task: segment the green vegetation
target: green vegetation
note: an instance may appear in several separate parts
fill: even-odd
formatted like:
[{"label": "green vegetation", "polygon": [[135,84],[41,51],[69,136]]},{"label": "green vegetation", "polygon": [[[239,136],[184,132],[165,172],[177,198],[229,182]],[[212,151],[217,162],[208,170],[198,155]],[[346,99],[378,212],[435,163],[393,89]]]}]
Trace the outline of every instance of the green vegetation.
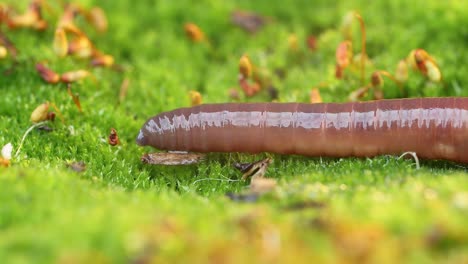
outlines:
[{"label": "green vegetation", "polygon": [[[47,122],[53,132],[33,130],[10,167],[0,167],[0,263],[74,263],[233,262],[325,263],[329,262],[360,263],[368,262],[383,263],[468,263],[468,174],[464,165],[438,161],[423,161],[421,169],[417,170],[413,161],[386,156],[369,159],[331,159],[273,155],[274,161],[265,176],[278,179],[278,188],[255,202],[234,202],[225,197],[226,192],[242,192],[249,184],[245,182],[225,180],[238,178],[239,174],[231,165],[233,161],[254,161],[266,155],[212,154],[206,162],[196,166],[180,167],[147,166],[140,162],[140,155],[153,149],[138,147],[134,142],[139,129],[147,118],[159,112],[190,105],[188,91],[199,90],[205,103],[231,101],[227,90],[238,86],[238,61],[246,53],[279,91],[279,101],[308,102],[310,89],[324,83],[319,92],[325,102],[346,101],[349,93],[360,86],[359,71],[350,68],[344,81],[335,79],[335,49],[343,39],[340,29],[342,19],[348,11],[357,10],[365,20],[367,33],[367,53],[373,64],[367,66],[367,79],[375,69],[394,72],[396,65],[414,49],[423,48],[435,58],[443,75],[443,82],[434,85],[416,71],[410,71],[410,77],[404,88],[408,96],[468,96],[468,58],[466,46],[468,39],[468,4],[463,1],[339,1],[291,1],[206,1],[76,1],[84,7],[98,5],[105,11],[109,22],[109,31],[101,35],[80,17],[77,23],[99,49],[113,56],[124,71],[99,68],[89,70],[95,75],[72,85],[73,93],[79,93],[83,112],[79,112],[63,85],[46,84],[35,71],[35,63],[44,61],[57,72],[88,68],[88,61],[68,57],[59,59],[52,50],[55,23],[62,11],[57,1],[50,0],[50,10],[43,13],[50,26],[43,32],[26,29],[9,30],[4,24],[0,29],[15,45],[19,52],[17,64],[9,74],[0,76],[0,147],[11,141],[15,153],[25,131],[31,126],[30,114],[38,105],[47,101],[56,103],[66,121]],[[235,9],[250,10],[270,18],[270,22],[256,34],[249,34],[230,23],[230,14]],[[202,29],[209,43],[194,43],[185,36],[183,26],[192,21]],[[396,85],[385,79],[384,91],[386,99],[401,96]],[[353,22],[353,52],[360,52],[360,25]],[[111,147],[106,140],[112,127],[117,129],[121,144]],[[80,173],[70,170],[65,164],[82,160],[86,165],[85,171]],[[306,49],[305,40],[310,34],[317,37],[318,48],[314,52]],[[119,105],[119,89],[124,78],[129,80],[128,93]],[[292,33],[298,38],[298,51],[292,51],[287,39]],[[269,101],[268,93],[263,93],[241,101]],[[0,59],[0,72],[11,68],[12,58]],[[25,10],[27,1],[6,1],[20,10]],[[274,71],[285,72],[281,78]]]}]

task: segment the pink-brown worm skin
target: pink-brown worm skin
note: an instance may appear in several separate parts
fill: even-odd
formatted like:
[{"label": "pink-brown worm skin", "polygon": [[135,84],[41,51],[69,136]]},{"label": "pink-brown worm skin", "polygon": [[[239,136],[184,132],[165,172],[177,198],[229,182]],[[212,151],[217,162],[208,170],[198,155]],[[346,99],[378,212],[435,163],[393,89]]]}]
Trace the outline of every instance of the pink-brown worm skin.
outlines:
[{"label": "pink-brown worm skin", "polygon": [[240,103],[208,104],[161,113],[151,118],[143,125],[137,138],[137,143],[144,146],[148,145],[162,150],[204,152],[241,152],[252,153],[267,152],[283,154],[294,154],[310,156],[354,157],[369,157],[386,154],[401,154],[407,151],[414,151],[420,158],[449,160],[468,164],[468,98],[449,97],[451,98],[424,98],[383,100],[367,102],[308,104],[298,103]]}]

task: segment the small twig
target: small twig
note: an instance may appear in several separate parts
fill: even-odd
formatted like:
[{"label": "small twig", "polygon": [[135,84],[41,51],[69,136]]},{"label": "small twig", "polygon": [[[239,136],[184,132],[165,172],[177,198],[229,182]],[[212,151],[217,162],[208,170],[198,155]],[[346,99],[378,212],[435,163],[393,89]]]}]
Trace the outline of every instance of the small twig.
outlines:
[{"label": "small twig", "polygon": [[17,150],[15,154],[15,158],[17,158],[23,145],[24,141],[26,137],[33,129],[46,123],[48,121],[42,121],[44,122],[40,122],[33,125],[27,129],[22,138]]},{"label": "small twig", "polygon": [[80,113],[84,113],[83,112],[79,98],[79,95],[77,94],[73,94],[71,90],[71,83],[68,83],[67,86],[67,91],[68,93],[71,97],[73,101],[77,107]]},{"label": "small twig", "polygon": [[119,104],[123,102],[127,94],[127,92],[129,85],[130,82],[128,78],[124,78],[124,79],[121,84],[119,93],[118,104]]},{"label": "small twig", "polygon": [[365,83],[365,71],[366,53],[366,33],[364,21],[362,17],[359,13],[355,12],[355,16],[358,20],[360,24],[361,34],[361,85],[364,85]]},{"label": "small twig", "polygon": [[227,178],[223,179],[224,178],[201,178],[203,179],[199,179],[193,182],[192,185],[193,185],[198,182],[203,181],[211,180],[218,181],[233,182],[237,182],[242,180],[235,180]]},{"label": "small twig", "polygon": [[383,75],[387,77],[395,83],[398,87],[401,93],[403,94],[403,89],[401,84],[395,77],[395,76],[388,72],[383,70],[379,70],[378,72]]},{"label": "small twig", "polygon": [[401,155],[399,156],[398,160],[404,157],[405,156],[409,155],[412,156],[415,161],[416,167],[416,169],[420,169],[419,157],[418,159],[416,152],[414,152],[408,151],[410,152],[405,152]]},{"label": "small twig", "polygon": [[63,124],[65,124],[65,120],[61,112],[57,106],[53,103],[50,103],[50,105],[54,108],[57,113],[57,114],[61,120]]}]

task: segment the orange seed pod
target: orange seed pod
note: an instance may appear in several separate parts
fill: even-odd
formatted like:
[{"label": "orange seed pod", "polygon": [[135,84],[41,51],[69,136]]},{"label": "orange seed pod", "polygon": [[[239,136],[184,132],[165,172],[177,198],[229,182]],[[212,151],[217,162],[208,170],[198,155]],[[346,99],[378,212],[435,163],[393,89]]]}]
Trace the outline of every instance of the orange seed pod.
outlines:
[{"label": "orange seed pod", "polygon": [[202,104],[202,98],[201,94],[197,91],[190,91],[189,94],[190,99],[191,103],[191,106],[194,106]]},{"label": "orange seed pod", "polygon": [[90,40],[84,35],[80,35],[80,36],[69,42],[68,51],[69,54],[72,54],[80,58],[88,58],[92,56],[94,51],[93,46]]},{"label": "orange seed pod", "polygon": [[413,55],[414,53],[414,58],[416,62],[416,63],[420,63],[430,58],[429,54],[423,49],[415,49]]},{"label": "orange seed pod", "polygon": [[244,54],[245,55],[242,55],[239,61],[239,71],[242,75],[244,78],[248,78],[251,76],[252,72],[252,65],[248,56]]},{"label": "orange seed pod", "polygon": [[335,70],[335,77],[338,79],[342,79],[343,77],[343,68],[342,68],[337,64],[336,63]]},{"label": "orange seed pod", "polygon": [[408,60],[410,63],[414,63],[415,68],[419,71],[431,81],[436,82],[440,82],[442,78],[442,76],[440,70],[435,61],[424,49],[416,49],[411,52],[409,56]]},{"label": "orange seed pod", "polygon": [[413,70],[417,70],[417,67],[414,54],[415,52],[415,50],[412,50],[407,57],[406,60],[407,65],[411,67]]},{"label": "orange seed pod", "polygon": [[76,27],[74,23],[74,19],[81,11],[79,7],[73,4],[69,3],[65,5],[65,7],[64,11],[62,15],[59,19],[57,25],[57,27],[63,28],[67,31],[77,33],[81,31]]},{"label": "orange seed pod", "polygon": [[113,56],[104,54],[102,54],[95,56],[91,61],[91,65],[95,67],[111,67],[114,63],[114,58]]},{"label": "orange seed pod", "polygon": [[33,111],[31,115],[30,119],[33,123],[37,123],[43,121],[48,120],[48,113],[50,105],[49,101],[36,107]]},{"label": "orange seed pod", "polygon": [[8,26],[11,28],[31,28],[39,30],[45,30],[47,26],[47,22],[42,19],[41,10],[41,1],[32,1],[29,6],[26,12],[22,14],[13,16],[8,19]]},{"label": "orange seed pod", "polygon": [[184,29],[186,34],[188,38],[195,42],[200,42],[204,40],[204,34],[202,31],[196,24],[192,23],[187,23],[184,25]]},{"label": "orange seed pod", "polygon": [[6,48],[6,47],[0,45],[0,59],[1,59],[5,58],[8,54],[8,52]]},{"label": "orange seed pod", "polygon": [[288,44],[289,50],[293,51],[297,51],[299,48],[297,35],[293,34],[292,34],[290,35],[289,35],[287,40],[288,42]]},{"label": "orange seed pod", "polygon": [[431,60],[426,60],[424,64],[426,69],[427,69],[427,76],[430,81],[435,82],[440,82],[442,78],[442,76],[440,70],[436,64]]},{"label": "orange seed pod", "polygon": [[315,88],[313,88],[310,93],[310,103],[322,103],[323,101],[321,96],[320,93],[319,89]]},{"label": "orange seed pod", "polygon": [[377,88],[381,88],[383,86],[384,82],[384,81],[379,71],[375,71],[371,76],[371,83],[372,87]]},{"label": "orange seed pod", "polygon": [[59,82],[60,80],[60,75],[48,68],[44,65],[41,63],[37,63],[36,65],[36,69],[39,74],[41,75],[42,79],[48,83],[55,84]]},{"label": "orange seed pod", "polygon": [[399,83],[403,83],[407,81],[408,79],[408,65],[406,61],[404,60],[400,60],[397,66],[395,73],[395,78]]},{"label": "orange seed pod", "polygon": [[422,73],[425,75],[427,74],[427,69],[425,63],[425,61],[429,59],[430,58],[428,54],[425,50],[421,49],[418,49],[414,51],[414,60],[416,64],[417,69]]},{"label": "orange seed pod", "polygon": [[336,50],[336,63],[343,69],[347,67],[350,63],[353,56],[352,51],[352,43],[349,41],[345,41],[341,43],[340,43]]},{"label": "orange seed pod", "polygon": [[349,11],[351,12],[345,13],[347,14],[343,17],[341,25],[341,31],[345,39],[350,40],[351,40],[352,34],[352,24],[354,20],[355,14],[355,12],[353,11]]},{"label": "orange seed pod", "polygon": [[62,74],[61,79],[62,82],[69,83],[78,81],[83,79],[90,75],[90,72],[85,70],[75,70],[77,71],[73,71],[67,72]]},{"label": "orange seed pod", "polygon": [[108,25],[107,19],[105,14],[103,10],[101,8],[97,7],[93,7],[89,12],[88,16],[87,16],[90,23],[95,27],[98,32],[103,32],[107,31]]},{"label": "orange seed pod", "polygon": [[67,55],[68,51],[68,41],[65,32],[62,28],[57,28],[55,32],[53,44],[54,53],[60,57],[64,57]]},{"label": "orange seed pod", "polygon": [[11,28],[32,27],[39,20],[37,12],[30,8],[23,14],[12,16],[8,19],[8,24],[10,28]]},{"label": "orange seed pod", "polygon": [[11,161],[7,159],[0,157],[0,166],[5,167],[9,167],[11,163]]}]

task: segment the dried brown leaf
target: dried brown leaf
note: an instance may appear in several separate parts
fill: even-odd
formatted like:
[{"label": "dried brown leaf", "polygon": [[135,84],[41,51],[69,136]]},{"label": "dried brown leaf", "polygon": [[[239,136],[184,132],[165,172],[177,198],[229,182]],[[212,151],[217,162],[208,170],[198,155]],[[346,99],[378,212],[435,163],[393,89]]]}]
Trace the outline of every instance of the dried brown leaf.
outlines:
[{"label": "dried brown leaf", "polygon": [[70,168],[72,170],[76,172],[84,172],[86,169],[86,164],[82,161],[77,161],[79,162],[74,161],[74,162],[67,163],[66,166]]},{"label": "dried brown leaf", "polygon": [[200,162],[204,159],[205,155],[198,153],[174,152],[169,152],[165,153],[149,153],[145,154],[141,157],[141,161],[144,163],[158,165],[186,165],[195,164]]},{"label": "dried brown leaf", "polygon": [[42,79],[48,83],[55,84],[59,82],[60,80],[60,75],[47,67],[43,64],[41,63],[37,63],[36,65],[36,69],[37,71],[40,75]]},{"label": "dried brown leaf", "polygon": [[245,180],[250,177],[263,177],[268,167],[272,162],[273,160],[270,158],[267,158],[251,163],[234,163],[234,167],[239,170],[243,173],[242,180]]},{"label": "dried brown leaf", "polygon": [[78,81],[83,79],[89,76],[90,74],[90,72],[86,70],[75,70],[77,71],[73,71],[67,72],[62,74],[61,79],[62,82],[69,83]]},{"label": "dried brown leaf", "polygon": [[239,11],[234,11],[231,15],[231,22],[240,27],[244,30],[250,33],[255,33],[261,29],[268,21],[268,19],[258,14],[256,14],[252,12],[245,11],[241,11],[237,10]]}]

